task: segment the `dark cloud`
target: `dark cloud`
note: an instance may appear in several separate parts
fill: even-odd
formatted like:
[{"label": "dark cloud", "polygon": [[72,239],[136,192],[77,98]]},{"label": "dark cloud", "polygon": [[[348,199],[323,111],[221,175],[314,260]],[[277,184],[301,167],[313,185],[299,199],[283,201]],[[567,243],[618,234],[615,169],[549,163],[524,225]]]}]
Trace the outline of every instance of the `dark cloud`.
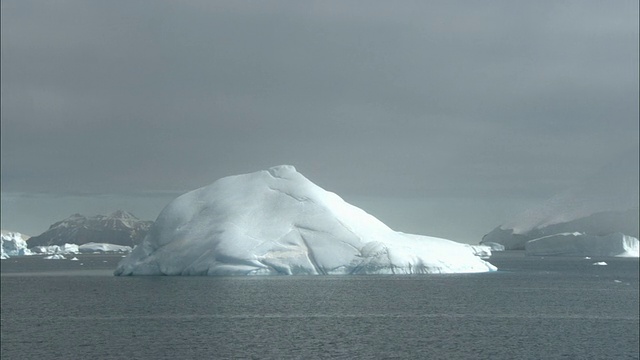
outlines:
[{"label": "dark cloud", "polygon": [[139,194],[152,191],[181,192],[204,185],[220,177],[290,162],[316,183],[343,195],[407,198],[482,198],[488,201],[513,197],[541,198],[550,196],[598,169],[627,148],[638,149],[638,2],[449,2],[274,2],[262,3],[226,2],[2,1],[2,191],[8,193]]}]

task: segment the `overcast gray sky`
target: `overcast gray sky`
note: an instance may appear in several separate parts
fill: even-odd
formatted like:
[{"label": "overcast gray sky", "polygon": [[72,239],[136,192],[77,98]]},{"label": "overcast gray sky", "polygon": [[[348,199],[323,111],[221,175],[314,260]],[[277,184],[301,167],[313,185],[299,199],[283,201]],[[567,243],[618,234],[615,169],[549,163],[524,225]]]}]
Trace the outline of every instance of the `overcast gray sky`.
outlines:
[{"label": "overcast gray sky", "polygon": [[514,214],[571,186],[628,152],[639,151],[638,1],[263,1],[8,1],[1,2],[1,152],[2,228],[36,235],[76,211],[90,216],[122,208],[146,219],[155,219],[162,207],[178,194],[206,185],[223,176],[256,171],[280,164],[292,164],[309,179],[371,213],[395,229],[472,243]]}]

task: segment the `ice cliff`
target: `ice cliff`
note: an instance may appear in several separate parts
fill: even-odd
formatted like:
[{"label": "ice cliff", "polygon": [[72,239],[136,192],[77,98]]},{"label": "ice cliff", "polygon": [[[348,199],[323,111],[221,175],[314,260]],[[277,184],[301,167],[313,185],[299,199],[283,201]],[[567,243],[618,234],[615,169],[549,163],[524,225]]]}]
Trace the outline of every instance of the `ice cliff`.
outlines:
[{"label": "ice cliff", "polygon": [[185,194],[172,201],[160,214],[142,243],[127,257],[122,260],[115,271],[117,275],[243,275],[310,274],[405,274],[483,272],[497,270],[494,266],[476,256],[478,248],[444,239],[396,232],[366,212],[343,201],[340,197],[317,186],[296,171],[294,167],[283,165],[264,171],[222,178],[212,184]]},{"label": "ice cliff", "polygon": [[26,242],[29,238],[29,236],[16,232],[1,230],[0,233],[0,259],[6,259],[12,256],[17,256],[30,255],[31,251],[27,247],[27,242]]}]

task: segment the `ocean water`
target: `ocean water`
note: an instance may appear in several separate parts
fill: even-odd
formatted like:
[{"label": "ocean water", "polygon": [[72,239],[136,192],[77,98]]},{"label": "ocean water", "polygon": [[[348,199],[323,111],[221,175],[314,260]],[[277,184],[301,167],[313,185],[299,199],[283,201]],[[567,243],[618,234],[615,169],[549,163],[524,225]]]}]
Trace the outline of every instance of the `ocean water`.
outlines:
[{"label": "ocean water", "polygon": [[[407,276],[207,277],[115,277],[110,274],[121,257],[113,255],[77,255],[80,261],[44,260],[40,257],[13,258],[1,261],[1,359],[431,359],[639,359],[639,259],[527,257],[521,252],[495,253],[490,261],[500,268],[499,272],[482,274]],[[591,265],[604,260],[608,266]]]}]

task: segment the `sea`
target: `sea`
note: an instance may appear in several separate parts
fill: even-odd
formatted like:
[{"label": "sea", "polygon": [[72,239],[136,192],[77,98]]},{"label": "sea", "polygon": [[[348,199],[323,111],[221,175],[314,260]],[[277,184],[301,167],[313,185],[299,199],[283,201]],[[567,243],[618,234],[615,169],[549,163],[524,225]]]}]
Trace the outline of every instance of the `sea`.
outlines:
[{"label": "sea", "polygon": [[39,256],[16,257],[1,261],[1,359],[635,359],[639,359],[639,262],[638,258],[528,257],[521,251],[495,252],[489,261],[499,268],[497,272],[477,274],[421,275],[221,277],[116,277],[111,274],[121,259],[120,255],[76,255],[79,260],[46,260]]}]

